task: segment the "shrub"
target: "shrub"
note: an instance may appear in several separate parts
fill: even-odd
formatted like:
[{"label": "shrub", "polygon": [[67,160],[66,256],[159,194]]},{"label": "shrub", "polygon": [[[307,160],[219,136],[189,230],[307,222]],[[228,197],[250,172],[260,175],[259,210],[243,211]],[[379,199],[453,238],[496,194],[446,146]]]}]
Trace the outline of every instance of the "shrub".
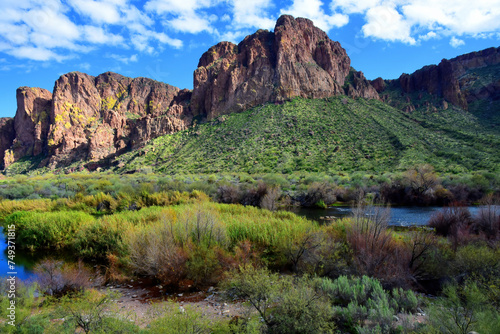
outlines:
[{"label": "shrub", "polygon": [[293,283],[291,279],[283,279],[283,284],[281,297],[278,301],[272,313],[271,327],[269,329],[269,333],[281,333],[285,334],[292,333],[300,334],[305,333],[335,333],[334,313],[327,300],[322,294],[314,289],[310,284],[310,280],[306,277],[294,281]]},{"label": "shrub", "polygon": [[407,279],[407,270],[402,263],[404,250],[396,246],[393,240],[391,233],[387,229],[390,216],[390,208],[373,205],[366,206],[358,203],[358,207],[353,210],[353,223],[347,233],[347,240],[353,252],[356,266],[358,273],[383,279],[386,283],[395,284],[403,284]]},{"label": "shrub", "polygon": [[460,206],[456,203],[451,206],[446,207],[442,210],[432,215],[429,221],[428,225],[435,229],[436,234],[451,238],[454,249],[456,250],[458,243],[468,235],[468,230],[472,220],[470,212],[467,207]]},{"label": "shrub", "polygon": [[271,211],[276,211],[278,208],[278,201],[281,195],[281,190],[277,187],[276,187],[267,188],[266,194],[262,197],[260,204],[260,207]]},{"label": "shrub", "polygon": [[[32,318],[32,310],[39,303],[35,297],[35,292],[38,288],[37,284],[32,284],[28,285],[18,280],[15,281],[15,327],[8,323],[13,320],[9,315],[13,315],[8,308],[11,307],[10,301],[13,300],[8,296],[8,292],[10,289],[10,283],[5,277],[0,280],[0,317],[3,319],[0,322],[0,332],[5,333],[32,333],[28,330],[40,330],[40,326],[35,323]],[[41,322],[46,322],[42,320]]]},{"label": "shrub", "polygon": [[125,255],[126,249],[122,239],[123,231],[123,225],[121,228],[115,224],[102,218],[80,229],[75,233],[72,248],[78,256],[88,259],[92,259],[105,260],[109,254],[114,254]]},{"label": "shrub", "polygon": [[335,328],[332,317],[333,315],[326,299],[310,285],[310,280],[306,277],[293,281],[291,277],[281,277],[265,269],[257,269],[251,266],[241,267],[239,272],[233,272],[227,284],[231,296],[245,299],[259,314],[266,326],[268,333],[333,333]]},{"label": "shrub", "polygon": [[188,259],[186,263],[187,278],[193,280],[193,285],[198,286],[201,284],[212,284],[217,282],[217,278],[221,275],[222,264],[218,256],[218,249],[215,247],[210,248],[204,245],[199,246],[192,244],[188,254]]},{"label": "shrub", "polygon": [[242,194],[241,199],[241,204],[246,205],[254,206],[257,207],[259,206],[261,202],[263,197],[267,194],[268,190],[268,186],[262,182],[260,182],[256,187],[252,187],[248,189]]},{"label": "shrub", "polygon": [[384,290],[380,282],[376,279],[365,276],[358,278],[349,278],[345,276],[341,276],[333,281],[327,278],[317,279],[314,282],[317,289],[327,295],[334,309],[338,323],[341,328],[350,332],[354,331],[357,332],[375,329],[376,327],[380,328],[382,332],[389,332],[392,324],[393,315],[399,312],[405,311],[410,312],[415,310],[418,302],[416,297],[411,290],[405,291],[398,289],[393,290],[392,295]]},{"label": "shrub", "polygon": [[493,249],[483,244],[470,244],[459,248],[458,248],[455,255],[455,259],[451,263],[454,275],[461,277],[474,277],[477,279],[491,281],[500,274],[500,248]]},{"label": "shrub", "polygon": [[61,249],[69,246],[72,240],[72,236],[83,226],[89,224],[95,220],[92,216],[83,212],[64,211],[54,212],[30,212],[23,211],[14,213],[4,218],[7,225],[12,224],[16,224],[17,234],[17,242],[20,247],[29,249],[33,251],[39,249]]},{"label": "shrub", "polygon": [[452,284],[448,284],[443,290],[443,297],[439,298],[430,308],[429,313],[429,325],[428,332],[449,333],[455,333],[466,334],[472,331],[477,331],[483,333],[494,333],[498,332],[500,321],[500,315],[487,301],[485,294],[479,289],[475,283],[469,283],[462,287]]},{"label": "shrub", "polygon": [[241,196],[238,187],[237,187],[233,185],[221,185],[218,189],[216,199],[217,197],[217,201],[221,203],[234,204],[239,202]]},{"label": "shrub", "polygon": [[[91,272],[84,266],[82,262],[73,265],[67,264],[61,261],[50,259],[46,259],[37,264],[34,269],[40,289],[43,293],[54,296],[61,296],[70,293],[83,291],[85,289],[91,287]],[[94,284],[99,280],[94,279]]]},{"label": "shrub", "polygon": [[164,212],[163,221],[154,224],[143,228],[139,232],[131,231],[128,237],[128,245],[131,267],[138,273],[150,275],[159,279],[165,284],[177,284],[188,275],[198,283],[212,280],[213,276],[220,268],[215,247],[227,247],[228,239],[225,228],[218,218],[215,212],[208,207],[200,204],[193,210],[185,209],[179,213],[172,210]]},{"label": "shrub", "polygon": [[408,170],[405,175],[405,179],[408,185],[413,189],[415,193],[421,195],[428,194],[432,191],[435,186],[439,184],[437,177],[434,171],[434,167],[428,164],[416,166]]},{"label": "shrub", "polygon": [[[119,293],[115,292],[101,293],[95,290],[87,290],[72,298],[62,297],[58,310],[59,315],[65,318],[67,322],[74,323],[76,328],[80,328],[85,333],[106,333],[115,332],[117,319],[113,320],[113,313],[116,314],[116,304],[112,301],[119,298]],[[125,333],[133,333],[130,331],[125,331]]]},{"label": "shrub", "polygon": [[417,280],[421,278],[425,275],[425,267],[426,263],[431,256],[432,251],[436,248],[438,241],[433,231],[425,227],[421,227],[409,232],[405,235],[404,244],[406,248],[406,257],[408,260],[407,266],[414,280]]},{"label": "shrub", "polygon": [[486,238],[486,239],[494,241],[500,238],[500,209],[498,205],[496,205],[491,196],[484,200],[482,204],[485,206],[479,210],[477,217],[473,220],[473,224],[472,228],[474,232],[478,233],[482,233]]},{"label": "shrub", "polygon": [[137,273],[149,275],[158,278],[165,284],[170,284],[175,285],[186,276],[185,264],[187,260],[187,256],[182,248],[176,245],[175,240],[167,225],[159,226],[157,225],[140,231],[136,233],[131,233],[128,238],[128,244],[130,263],[131,268]]},{"label": "shrub", "polygon": [[446,237],[452,235],[456,235],[460,227],[468,224],[471,220],[471,215],[468,209],[465,207],[455,204],[455,205],[443,208],[444,209],[432,215],[429,221],[428,225],[433,228],[438,235],[441,235]]},{"label": "shrub", "polygon": [[318,206],[321,202],[325,206],[331,205],[336,202],[335,190],[329,183],[323,182],[322,183],[314,182],[308,188],[306,193],[301,200],[302,205],[307,207]]}]

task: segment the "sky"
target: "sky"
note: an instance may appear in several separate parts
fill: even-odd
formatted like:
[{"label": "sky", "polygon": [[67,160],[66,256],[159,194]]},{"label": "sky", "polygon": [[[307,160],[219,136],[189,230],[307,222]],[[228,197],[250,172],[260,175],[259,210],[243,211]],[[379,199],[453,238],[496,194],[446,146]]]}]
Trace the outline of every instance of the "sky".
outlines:
[{"label": "sky", "polygon": [[131,77],[147,77],[179,87],[192,89],[194,71],[202,54],[211,46],[221,41],[240,42],[243,38],[259,29],[273,30],[277,18],[283,14],[309,18],[333,40],[339,41],[351,58],[351,66],[363,72],[368,79],[396,79],[403,73],[410,73],[426,65],[437,64],[444,58],[448,59],[466,53],[500,45],[500,0],[241,0],[150,0],[146,1],[128,0],[0,0],[0,117],[14,117],[16,109],[16,89],[21,86],[40,87],[52,91],[55,82],[60,75],[73,71],[83,72],[96,76],[107,71],[112,71]]}]

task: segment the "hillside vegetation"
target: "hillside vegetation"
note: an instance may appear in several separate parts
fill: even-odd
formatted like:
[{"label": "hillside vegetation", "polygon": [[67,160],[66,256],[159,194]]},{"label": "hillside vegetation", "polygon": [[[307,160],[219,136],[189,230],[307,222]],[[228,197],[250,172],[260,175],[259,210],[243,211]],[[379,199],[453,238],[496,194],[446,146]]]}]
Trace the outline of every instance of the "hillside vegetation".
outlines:
[{"label": "hillside vegetation", "polygon": [[455,173],[477,170],[498,171],[500,164],[500,138],[496,129],[486,127],[472,114],[451,107],[446,110],[428,111],[422,108],[410,113],[403,112],[379,101],[341,97],[324,99],[307,99],[297,98],[280,105],[268,104],[250,109],[242,113],[222,116],[208,123],[196,125],[188,130],[156,138],[140,149],[125,154],[117,158],[116,171],[127,172],[146,166],[156,171],[168,173],[212,173],[216,172],[287,173],[294,171],[331,172],[362,170],[375,172],[403,170],[420,163],[431,163],[437,171]]}]

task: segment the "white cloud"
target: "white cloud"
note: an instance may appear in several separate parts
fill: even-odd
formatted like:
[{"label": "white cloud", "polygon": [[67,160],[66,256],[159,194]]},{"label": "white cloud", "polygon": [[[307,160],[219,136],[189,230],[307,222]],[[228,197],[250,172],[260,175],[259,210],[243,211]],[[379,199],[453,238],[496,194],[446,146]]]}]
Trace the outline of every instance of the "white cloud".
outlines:
[{"label": "white cloud", "polygon": [[182,48],[183,44],[182,40],[176,39],[170,37],[164,33],[159,33],[148,29],[139,23],[133,23],[135,24],[130,24],[128,28],[132,31],[131,40],[132,44],[140,51],[145,51],[150,54],[154,52],[154,47],[150,45],[150,41],[156,41],[165,44],[169,45],[175,48]]},{"label": "white cloud", "polygon": [[192,33],[198,33],[204,31],[212,32],[213,28],[206,14],[198,11],[211,7],[213,5],[211,1],[205,0],[198,1],[196,0],[149,0],[144,6],[145,9],[158,15],[163,16],[172,15],[176,17],[166,20],[167,25],[178,31]]},{"label": "white cloud", "polygon": [[9,43],[13,45],[21,45],[29,42],[29,35],[31,30],[28,26],[24,25],[18,25],[11,23],[4,22],[0,22],[0,35]]},{"label": "white cloud", "polygon": [[117,2],[105,1],[81,0],[68,0],[69,4],[78,12],[90,18],[93,23],[116,24],[120,22],[121,18],[120,12],[117,6]]},{"label": "white cloud", "polygon": [[419,38],[419,40],[423,40],[425,41],[439,37],[438,36],[434,31],[430,31],[424,35],[420,35]]},{"label": "white cloud", "polygon": [[453,36],[450,41],[450,45],[455,48],[459,48],[458,47],[466,44],[465,43],[463,40],[459,39],[454,36]]},{"label": "white cloud", "polygon": [[[111,45],[127,49],[132,46],[141,51],[152,53],[163,45],[169,45],[175,48],[182,47],[182,41],[169,37],[164,31],[158,32],[154,26],[154,20],[130,3],[130,0],[69,0],[63,4],[60,0],[2,0],[0,22],[0,50],[15,57],[42,61],[53,60],[62,60],[73,57],[75,52],[86,53],[101,45]],[[195,26],[195,22],[190,22],[189,26]]]},{"label": "white cloud", "polygon": [[110,54],[109,57],[125,64],[127,64],[131,62],[137,62],[138,60],[138,56],[139,55],[135,54],[129,57],[115,54]]},{"label": "white cloud", "polygon": [[465,38],[498,38],[500,29],[500,0],[400,0],[195,0],[148,0],[144,3],[133,0],[0,0],[0,52],[20,58],[44,61],[51,60],[61,60],[108,45],[124,49],[135,49],[137,53],[157,53],[165,47],[182,48],[184,44],[191,45],[193,41],[174,38],[186,34],[210,33],[213,38],[209,44],[222,40],[237,42],[257,29],[273,29],[278,15],[283,14],[309,18],[320,28],[326,31],[346,25],[351,14],[363,18],[361,33],[366,37],[412,45],[433,39],[445,38],[453,46],[459,47]]},{"label": "white cloud", "polygon": [[84,63],[80,64],[80,66],[83,70],[88,71],[90,70],[91,66],[89,63]]},{"label": "white cloud", "polygon": [[120,35],[113,34],[106,31],[101,27],[91,26],[84,26],[82,29],[86,40],[91,43],[100,44],[107,44],[116,45],[124,42],[124,38]]},{"label": "white cloud", "polygon": [[[413,44],[416,39],[425,40],[442,36],[458,36],[467,35],[474,37],[484,33],[497,32],[500,28],[500,2],[496,0],[477,0],[473,1],[467,0],[333,0],[330,5],[333,10],[338,10],[346,14],[363,14],[366,22],[362,29],[366,37],[375,37],[383,40],[398,41]],[[385,24],[384,20],[378,19],[383,15],[379,10],[384,7],[391,24]],[[398,32],[395,27],[403,30]]]},{"label": "white cloud", "polygon": [[72,41],[78,38],[80,34],[77,25],[72,22],[63,12],[57,11],[47,8],[37,8],[29,11],[24,15],[23,20],[26,25],[30,27],[33,31],[45,34],[55,38],[64,39],[70,41]]},{"label": "white cloud", "polygon": [[321,0],[294,0],[292,5],[290,7],[281,10],[281,14],[289,14],[296,17],[303,17],[308,18],[312,20],[316,26],[323,30],[328,31],[335,27],[340,27],[346,25],[350,18],[346,15],[335,13],[332,15],[327,15],[322,8],[323,4]]},{"label": "white cloud", "polygon": [[7,53],[15,57],[28,59],[40,61],[47,61],[51,60],[62,61],[68,57],[61,56],[57,54],[50,50],[45,49],[36,47],[23,46],[9,50]]},{"label": "white cloud", "polygon": [[232,8],[233,19],[232,24],[233,30],[249,28],[266,29],[273,29],[275,25],[276,19],[269,12],[272,6],[271,0],[257,0],[253,1],[245,0],[228,0],[228,2]]},{"label": "white cloud", "polygon": [[361,28],[365,36],[378,38],[393,41],[400,41],[409,44],[414,44],[416,43],[415,39],[410,36],[410,30],[411,26],[404,19],[396,10],[390,7],[382,6],[378,6],[368,10],[366,14],[366,19],[367,23]]},{"label": "white cloud", "polygon": [[222,41],[228,41],[236,44],[240,42],[247,34],[245,31],[239,30],[237,31],[227,31],[224,33],[218,36],[219,40]]},{"label": "white cloud", "polygon": [[361,13],[366,11],[371,8],[378,6],[383,0],[337,0],[332,2],[330,7],[334,10],[341,9],[345,13],[349,14],[354,13]]},{"label": "white cloud", "polygon": [[410,44],[414,44],[416,43],[415,39],[410,36],[410,30],[411,26],[404,19],[396,10],[390,7],[378,6],[379,7],[370,8],[366,13],[366,20],[367,22],[361,29],[366,37],[373,37],[383,39],[390,41],[398,41]]}]

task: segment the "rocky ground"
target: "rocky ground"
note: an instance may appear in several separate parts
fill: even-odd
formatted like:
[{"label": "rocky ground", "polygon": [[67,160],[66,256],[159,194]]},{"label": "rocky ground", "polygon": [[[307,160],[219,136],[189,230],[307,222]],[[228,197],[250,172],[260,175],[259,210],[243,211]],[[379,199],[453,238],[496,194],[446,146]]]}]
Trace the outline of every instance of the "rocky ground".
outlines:
[{"label": "rocky ground", "polygon": [[[101,288],[104,291],[115,291],[119,292],[121,296],[117,301],[119,312],[144,329],[155,318],[156,310],[168,301],[173,301],[178,304],[179,311],[183,312],[189,308],[201,311],[202,315],[214,320],[225,318],[238,318],[244,316],[248,316],[248,312],[253,312],[241,300],[229,301],[216,288],[212,287],[202,291],[189,292],[190,285],[181,288],[181,292],[172,293],[165,290],[163,286],[159,285],[153,285],[145,280],[132,280],[119,284],[109,284]],[[427,315],[423,310],[419,309],[417,313],[411,315],[405,314],[398,314],[393,317],[394,323],[394,327],[413,328],[426,321]]]},{"label": "rocky ground", "polygon": [[229,301],[223,298],[222,294],[213,287],[207,289],[202,291],[189,292],[190,285],[186,286],[178,293],[167,292],[163,286],[159,285],[153,285],[145,280],[131,280],[124,283],[118,284],[109,284],[101,288],[104,291],[116,291],[120,293],[121,297],[116,301],[118,305],[119,311],[122,315],[132,320],[141,327],[146,327],[153,318],[157,308],[168,301],[173,301],[178,304],[180,312],[190,308],[200,310],[203,315],[211,319],[241,317],[248,309],[244,306],[242,301]]}]

